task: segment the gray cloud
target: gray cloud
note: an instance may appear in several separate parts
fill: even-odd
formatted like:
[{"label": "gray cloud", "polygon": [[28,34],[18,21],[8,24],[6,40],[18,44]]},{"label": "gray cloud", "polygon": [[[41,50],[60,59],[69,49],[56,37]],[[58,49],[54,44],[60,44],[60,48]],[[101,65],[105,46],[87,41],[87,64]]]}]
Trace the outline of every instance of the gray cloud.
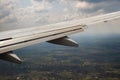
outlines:
[{"label": "gray cloud", "polygon": [[14,0],[1,0],[0,3],[0,24],[7,24],[14,23],[18,20],[17,19],[14,15],[14,10],[16,1]]},{"label": "gray cloud", "polygon": [[9,16],[10,12],[8,10],[2,9],[0,11],[0,19],[2,19],[6,17],[7,16]]},{"label": "gray cloud", "polygon": [[13,17],[12,18],[8,18],[5,22],[6,23],[12,23],[17,22],[17,19]]}]

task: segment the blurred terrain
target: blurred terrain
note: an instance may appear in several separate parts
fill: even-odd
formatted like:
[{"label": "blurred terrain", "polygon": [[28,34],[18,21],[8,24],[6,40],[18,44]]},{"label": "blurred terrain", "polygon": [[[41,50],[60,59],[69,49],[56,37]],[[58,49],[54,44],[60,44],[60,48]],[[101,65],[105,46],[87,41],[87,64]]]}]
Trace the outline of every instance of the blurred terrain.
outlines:
[{"label": "blurred terrain", "polygon": [[78,41],[80,46],[78,48],[55,45],[47,43],[43,43],[20,49],[15,51],[14,52],[18,54],[23,61],[23,63],[21,64],[17,64],[11,63],[4,61],[0,61],[0,80],[120,80],[120,36],[118,35],[107,35],[97,36],[93,35],[95,36],[73,36],[73,39],[77,41],[77,43]]}]

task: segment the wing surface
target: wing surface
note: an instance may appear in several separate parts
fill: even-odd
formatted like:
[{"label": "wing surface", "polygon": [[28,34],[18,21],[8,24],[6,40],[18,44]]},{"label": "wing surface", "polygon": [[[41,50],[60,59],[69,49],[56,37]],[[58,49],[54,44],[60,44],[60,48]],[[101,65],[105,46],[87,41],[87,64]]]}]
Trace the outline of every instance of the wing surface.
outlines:
[{"label": "wing surface", "polygon": [[[115,12],[102,15],[92,17],[88,18],[80,19],[69,21],[53,24],[42,26],[27,28],[25,28],[13,30],[4,31],[0,32],[0,52],[0,56],[4,56],[2,55],[1,54],[7,54],[8,58],[9,56],[9,51],[10,53],[14,50],[28,46],[42,42],[45,42],[46,41],[51,43],[63,45],[68,46],[78,46],[78,44],[74,41],[68,38],[67,36],[73,34],[84,31],[84,30],[86,26],[102,22],[108,22],[109,20],[113,20],[119,18],[120,18],[120,11],[116,12]],[[13,55],[12,57],[14,57]],[[18,59],[17,57],[16,59]],[[14,60],[13,62],[15,62]]]}]

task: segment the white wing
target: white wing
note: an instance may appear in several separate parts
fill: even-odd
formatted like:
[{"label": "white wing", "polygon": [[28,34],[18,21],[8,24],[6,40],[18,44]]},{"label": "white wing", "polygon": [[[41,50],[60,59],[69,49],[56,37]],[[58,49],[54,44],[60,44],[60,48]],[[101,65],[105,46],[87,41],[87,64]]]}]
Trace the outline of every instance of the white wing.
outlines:
[{"label": "white wing", "polygon": [[101,22],[108,22],[110,20],[117,19],[115,18],[120,18],[120,11],[112,13],[111,13],[97,16],[89,18],[82,19],[69,21],[65,22],[64,22],[53,24],[43,26],[28,28],[19,29],[7,31],[0,32],[0,58],[2,58],[2,59],[18,63],[22,62],[21,61],[17,56],[12,54],[11,56],[11,52],[14,50],[28,46],[42,42],[43,42],[47,41],[51,43],[63,45],[70,46],[78,46],[78,44],[74,41],[70,39],[67,37],[68,35],[84,31],[85,27],[88,25],[90,25]]}]

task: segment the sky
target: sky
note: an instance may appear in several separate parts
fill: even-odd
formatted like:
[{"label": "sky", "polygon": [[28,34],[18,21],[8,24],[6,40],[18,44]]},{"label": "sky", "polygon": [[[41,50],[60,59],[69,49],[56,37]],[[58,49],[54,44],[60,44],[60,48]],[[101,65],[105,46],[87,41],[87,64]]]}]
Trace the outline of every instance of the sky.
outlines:
[{"label": "sky", "polygon": [[[96,15],[108,13],[116,11],[120,11],[120,0],[0,0],[0,31],[5,30],[16,28],[20,28],[29,27],[39,26],[43,25],[56,23],[59,22],[66,21],[74,19],[81,19],[87,17],[95,16]],[[87,29],[85,34],[92,33],[90,34],[95,34],[99,33],[102,34],[109,33],[107,34],[116,33],[120,33],[120,19],[119,19],[115,21],[111,23],[112,22],[105,24],[103,23],[99,25],[87,26],[91,28],[89,28]]]}]

